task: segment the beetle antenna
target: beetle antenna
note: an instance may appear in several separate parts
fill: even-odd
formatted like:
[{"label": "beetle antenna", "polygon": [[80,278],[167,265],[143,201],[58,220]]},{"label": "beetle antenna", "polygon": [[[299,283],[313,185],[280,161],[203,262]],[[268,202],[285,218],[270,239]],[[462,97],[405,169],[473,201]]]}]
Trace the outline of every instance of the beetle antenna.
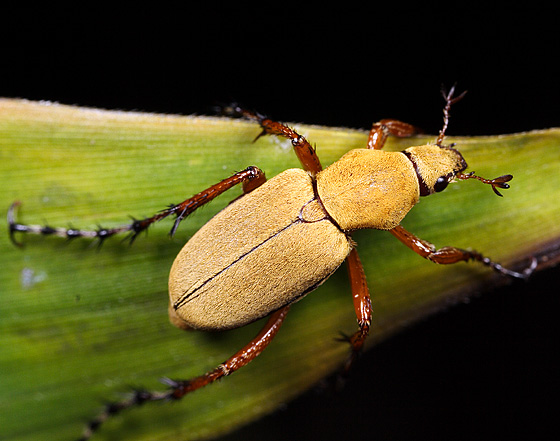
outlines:
[{"label": "beetle antenna", "polygon": [[490,184],[495,194],[501,197],[503,196],[497,189],[497,188],[507,189],[511,187],[507,183],[514,177],[511,175],[504,175],[497,178],[491,179],[486,179],[478,176],[473,173],[475,172],[471,172],[466,174],[460,173],[456,175],[456,178],[463,180],[472,179],[476,179],[486,184]]},{"label": "beetle antenna", "polygon": [[446,89],[442,84],[441,91],[442,95],[446,102],[446,104],[443,110],[444,117],[443,118],[444,123],[443,127],[439,133],[438,137],[436,141],[436,145],[441,146],[449,123],[449,113],[451,106],[459,101],[464,97],[467,92],[466,90],[462,92],[458,97],[454,97],[455,88],[456,84],[455,83],[447,93]]}]

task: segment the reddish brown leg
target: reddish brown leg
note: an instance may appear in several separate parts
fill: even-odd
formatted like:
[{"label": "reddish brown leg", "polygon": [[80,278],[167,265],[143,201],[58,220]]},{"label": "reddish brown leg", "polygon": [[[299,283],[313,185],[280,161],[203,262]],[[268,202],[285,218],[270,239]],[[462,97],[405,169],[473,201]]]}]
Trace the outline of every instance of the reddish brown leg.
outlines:
[{"label": "reddish brown leg", "polygon": [[307,140],[292,129],[283,124],[265,117],[255,112],[249,111],[238,106],[234,106],[231,112],[249,119],[257,121],[261,126],[263,130],[256,138],[255,140],[264,135],[270,134],[283,137],[291,140],[295,153],[304,169],[314,175],[323,169],[315,150]]},{"label": "reddish brown leg", "polygon": [[236,185],[242,183],[244,193],[248,193],[266,181],[265,174],[259,168],[252,166],[231,176],[186,200],[161,211],[151,217],[139,220],[134,220],[129,224],[113,228],[100,228],[96,230],[82,230],[70,228],[54,228],[49,226],[29,225],[16,223],[14,213],[20,202],[14,202],[8,212],[9,234],[15,245],[22,246],[13,236],[17,232],[59,236],[71,239],[79,237],[97,238],[101,244],[107,238],[120,233],[129,232],[131,242],[152,224],[171,215],[177,216],[169,235],[174,234],[180,222],[187,216],[203,205],[209,202],[219,195]]},{"label": "reddish brown leg", "polygon": [[397,120],[389,119],[385,119],[373,124],[369,134],[367,145],[367,149],[382,149],[389,135],[393,135],[399,137],[407,137],[421,132],[419,129],[411,125]]},{"label": "reddish brown leg", "polygon": [[399,225],[389,231],[405,245],[421,256],[437,264],[452,264],[463,261],[475,260],[481,263],[504,275],[525,279],[531,274],[536,267],[537,261],[533,258],[531,265],[521,273],[510,270],[505,268],[474,250],[470,251],[448,246],[438,249],[431,243],[421,239],[412,234]]},{"label": "reddish brown leg", "polygon": [[163,379],[164,383],[169,386],[169,390],[162,392],[136,391],[130,398],[107,405],[103,411],[85,427],[81,441],[88,440],[108,418],[124,410],[144,404],[145,402],[167,400],[176,400],[225,376],[229,375],[250,362],[255,358],[267,347],[278,332],[289,310],[290,304],[271,314],[264,327],[251,342],[223,363],[207,373],[189,380],[177,380]]},{"label": "reddish brown leg", "polygon": [[372,306],[368,287],[364,271],[356,249],[353,249],[346,260],[355,310],[359,328],[352,336],[348,337],[348,340],[351,345],[352,352],[344,368],[344,372],[347,372],[361,351],[364,343],[369,333],[372,317]]}]

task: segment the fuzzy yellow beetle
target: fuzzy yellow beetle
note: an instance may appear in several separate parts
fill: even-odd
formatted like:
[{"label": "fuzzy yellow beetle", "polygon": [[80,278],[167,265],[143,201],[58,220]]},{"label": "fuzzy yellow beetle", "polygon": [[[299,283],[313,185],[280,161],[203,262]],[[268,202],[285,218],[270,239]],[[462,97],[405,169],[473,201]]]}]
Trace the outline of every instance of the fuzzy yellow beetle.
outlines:
[{"label": "fuzzy yellow beetle", "polygon": [[372,125],[366,149],[352,150],[324,170],[316,154],[307,140],[288,127],[258,114],[236,107],[230,109],[232,113],[257,121],[263,129],[261,135],[270,134],[290,139],[303,168],[287,170],[267,181],[263,172],[256,167],[249,167],[192,197],[153,216],[121,227],[91,231],[45,227],[17,223],[13,214],[18,203],[13,204],[7,215],[11,237],[17,232],[52,234],[69,238],[92,237],[101,241],[118,233],[129,232],[132,240],[154,222],[171,215],[177,216],[171,234],[185,217],[220,194],[238,184],[242,184],[244,194],[216,215],[190,239],[175,259],[169,277],[169,314],[172,324],[184,329],[222,330],[240,327],[266,316],[270,316],[261,332],[242,349],[216,368],[198,377],[187,380],[165,380],[170,389],[164,392],[137,391],[128,399],[110,404],[88,424],[81,439],[88,439],[107,418],[125,409],[150,401],[179,398],[239,369],[261,353],[277,333],[291,305],[319,286],[346,260],[359,328],[348,340],[352,349],[346,370],[360,350],[369,332],[372,315],[371,303],[363,269],[351,237],[353,230],[367,228],[387,230],[419,255],[439,264],[449,264],[461,261],[475,260],[505,275],[526,278],[535,265],[520,273],[506,269],[477,252],[448,247],[437,249],[431,244],[409,233],[399,224],[420,197],[442,191],[454,179],[477,179],[491,186],[499,196],[498,188],[507,188],[512,176],[506,175],[490,180],[463,173],[467,165],[461,154],[454,148],[443,145],[450,107],[464,95],[453,98],[453,88],[445,94],[444,125],[435,144],[411,147],[401,152],[385,152],[381,150],[389,134],[401,137],[413,135],[417,131],[413,126],[396,120],[383,120]]}]

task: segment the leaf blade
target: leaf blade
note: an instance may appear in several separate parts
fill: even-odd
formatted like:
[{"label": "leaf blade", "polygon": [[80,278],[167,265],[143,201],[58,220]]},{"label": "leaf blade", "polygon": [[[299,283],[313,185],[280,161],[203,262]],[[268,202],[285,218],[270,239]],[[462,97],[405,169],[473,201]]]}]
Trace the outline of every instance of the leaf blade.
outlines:
[{"label": "leaf blade", "polygon": [[[187,237],[238,193],[237,189],[191,216],[172,241],[166,236],[171,224],[162,221],[130,248],[112,239],[98,252],[82,239],[68,244],[45,237],[26,237],[24,250],[15,249],[4,236],[1,242],[0,270],[2,325],[0,367],[2,371],[0,424],[8,439],[74,439],[84,421],[95,414],[103,400],[115,398],[133,385],[159,389],[158,377],[186,378],[197,375],[223,361],[256,333],[260,324],[218,335],[180,332],[167,324],[167,276],[171,262]],[[258,130],[252,123],[218,118],[182,117],[103,111],[9,100],[0,100],[0,153],[5,187],[0,201],[5,209],[17,198],[23,201],[20,215],[25,222],[78,227],[112,226],[127,222],[126,214],[141,218],[188,196],[249,165],[258,165],[270,176],[298,164],[288,144],[270,137],[250,144]],[[339,331],[353,332],[355,321],[343,269],[311,296],[294,306],[276,341],[253,363],[234,375],[172,406],[147,406],[108,423],[97,439],[108,439],[116,434],[123,439],[193,439],[215,436],[274,409],[334,370],[346,356],[347,347],[333,341]],[[513,173],[512,188],[505,191],[504,198],[496,198],[487,187],[471,181],[454,185],[440,195],[422,201],[404,220],[405,227],[436,244],[476,248],[505,263],[522,262],[560,237],[558,198],[559,129],[489,138],[462,138],[454,140],[478,174],[490,177]],[[411,254],[385,232],[361,231],[355,235],[372,290],[375,310],[373,343],[446,304],[499,278],[476,266],[438,267]],[[364,146],[365,132],[298,125],[298,130],[316,144],[323,163],[328,165],[349,149]],[[389,148],[397,150],[427,141],[418,137],[412,140],[391,140]],[[24,415],[25,426],[13,415]]]}]

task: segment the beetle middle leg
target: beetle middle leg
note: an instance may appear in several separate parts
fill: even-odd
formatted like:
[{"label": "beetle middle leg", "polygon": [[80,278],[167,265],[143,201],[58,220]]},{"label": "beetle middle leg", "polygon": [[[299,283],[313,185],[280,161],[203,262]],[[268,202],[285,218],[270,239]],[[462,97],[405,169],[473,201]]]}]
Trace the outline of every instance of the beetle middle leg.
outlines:
[{"label": "beetle middle leg", "polygon": [[536,267],[537,261],[534,257],[530,266],[522,272],[518,272],[510,270],[495,262],[476,251],[472,250],[464,250],[459,248],[447,246],[439,249],[429,242],[421,239],[409,232],[400,225],[389,231],[406,246],[421,256],[437,264],[452,264],[463,261],[475,260],[481,263],[504,275],[517,278],[527,279]]},{"label": "beetle middle leg", "polygon": [[241,116],[248,119],[256,121],[260,124],[262,131],[255,139],[255,140],[264,135],[274,135],[286,138],[291,140],[294,151],[304,169],[312,174],[313,176],[322,170],[322,166],[314,148],[307,140],[307,139],[289,127],[279,122],[270,119],[258,113],[247,110],[236,105],[229,109],[231,114]]},{"label": "beetle middle leg", "polygon": [[368,337],[372,318],[372,306],[368,287],[364,270],[358,254],[355,248],[353,248],[346,260],[353,298],[353,302],[359,328],[353,335],[345,339],[350,343],[352,351],[344,367],[343,372],[348,372],[352,364],[361,352],[366,339]]},{"label": "beetle middle leg", "polygon": [[129,241],[133,242],[139,234],[147,229],[150,225],[171,215],[176,217],[169,235],[173,236],[182,220],[194,211],[236,185],[243,184],[243,193],[248,193],[264,183],[266,179],[264,172],[257,167],[251,166],[244,170],[238,172],[216,184],[176,205],[172,205],[150,217],[139,220],[135,219],[129,224],[112,228],[106,228],[100,227],[95,230],[85,230],[70,228],[57,228],[46,226],[20,224],[15,219],[15,212],[20,203],[19,201],[14,202],[8,211],[7,219],[10,237],[14,244],[21,246],[15,239],[15,233],[27,233],[58,236],[73,239],[79,237],[84,237],[98,239],[100,244],[106,239],[117,234],[129,232]]},{"label": "beetle middle leg", "polygon": [[217,367],[200,376],[187,380],[179,380],[163,379],[164,383],[170,387],[167,391],[161,392],[138,390],[129,398],[120,401],[107,404],[104,410],[87,424],[80,441],[88,440],[107,419],[127,409],[139,406],[149,401],[178,400],[188,394],[231,374],[252,361],[269,345],[278,332],[291,306],[287,305],[271,314],[265,325],[253,340]]}]

